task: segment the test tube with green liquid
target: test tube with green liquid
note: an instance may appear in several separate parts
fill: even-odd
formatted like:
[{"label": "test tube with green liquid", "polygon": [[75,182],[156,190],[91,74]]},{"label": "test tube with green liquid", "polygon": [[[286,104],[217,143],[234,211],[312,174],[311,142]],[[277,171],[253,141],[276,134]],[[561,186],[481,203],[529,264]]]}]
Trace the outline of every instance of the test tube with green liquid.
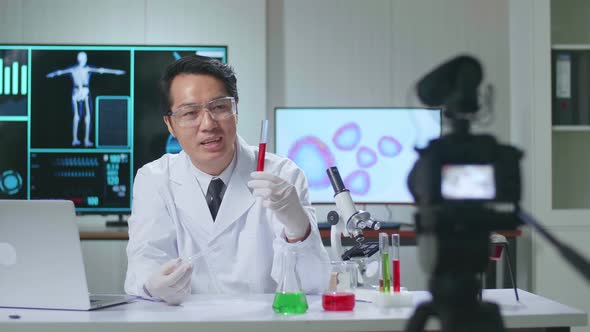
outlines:
[{"label": "test tube with green liquid", "polygon": [[389,242],[387,233],[379,233],[379,250],[381,261],[380,291],[387,293],[391,293],[391,272],[390,263],[389,246]]}]

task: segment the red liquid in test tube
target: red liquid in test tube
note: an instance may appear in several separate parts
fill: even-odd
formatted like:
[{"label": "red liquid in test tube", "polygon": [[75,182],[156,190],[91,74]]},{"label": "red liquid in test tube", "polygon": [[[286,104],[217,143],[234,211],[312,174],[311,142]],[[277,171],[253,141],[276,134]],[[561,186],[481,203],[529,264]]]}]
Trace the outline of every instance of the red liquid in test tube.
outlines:
[{"label": "red liquid in test tube", "polygon": [[400,292],[401,281],[400,260],[400,256],[399,252],[400,248],[400,241],[399,234],[392,234],[392,256],[393,292]]},{"label": "red liquid in test tube", "polygon": [[395,259],[392,261],[393,269],[394,291],[395,292],[400,292],[400,263],[399,259]]},{"label": "red liquid in test tube", "polygon": [[262,120],[261,126],[261,130],[259,146],[258,159],[257,167],[257,171],[264,171],[264,164],[266,148],[267,143],[268,125],[268,120]]}]

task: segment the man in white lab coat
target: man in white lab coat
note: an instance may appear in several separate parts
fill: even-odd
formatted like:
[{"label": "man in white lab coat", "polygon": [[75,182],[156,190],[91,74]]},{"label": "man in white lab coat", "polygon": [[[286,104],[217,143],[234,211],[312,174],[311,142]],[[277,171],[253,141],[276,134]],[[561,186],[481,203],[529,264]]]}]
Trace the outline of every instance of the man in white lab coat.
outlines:
[{"label": "man in white lab coat", "polygon": [[[176,155],[168,154],[142,167],[137,173],[134,184],[132,214],[129,220],[128,269],[124,288],[128,294],[162,300],[170,304],[179,304],[191,293],[271,293],[276,291],[284,251],[291,248],[298,253],[296,269],[304,292],[320,292],[327,282],[329,257],[322,244],[314,211],[310,204],[306,178],[301,169],[288,159],[272,154],[266,154],[264,172],[256,172],[258,149],[247,144],[236,132],[238,98],[236,77],[231,67],[213,59],[192,55],[178,60],[167,68],[160,82],[164,120],[170,132],[179,142],[183,151]],[[199,253],[204,255],[190,260],[186,258]]]}]

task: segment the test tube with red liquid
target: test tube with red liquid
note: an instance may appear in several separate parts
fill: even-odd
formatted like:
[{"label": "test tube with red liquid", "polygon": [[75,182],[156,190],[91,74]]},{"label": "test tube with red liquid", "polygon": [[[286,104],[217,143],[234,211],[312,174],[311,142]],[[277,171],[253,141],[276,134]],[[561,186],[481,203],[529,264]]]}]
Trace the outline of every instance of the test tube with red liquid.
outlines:
[{"label": "test tube with red liquid", "polygon": [[392,261],[393,283],[393,292],[400,292],[401,281],[400,279],[401,275],[400,266],[400,239],[399,234],[392,234]]},{"label": "test tube with red liquid", "polygon": [[261,127],[259,146],[258,158],[257,167],[257,171],[264,171],[264,164],[268,132],[268,120],[264,119],[266,120],[262,120]]}]

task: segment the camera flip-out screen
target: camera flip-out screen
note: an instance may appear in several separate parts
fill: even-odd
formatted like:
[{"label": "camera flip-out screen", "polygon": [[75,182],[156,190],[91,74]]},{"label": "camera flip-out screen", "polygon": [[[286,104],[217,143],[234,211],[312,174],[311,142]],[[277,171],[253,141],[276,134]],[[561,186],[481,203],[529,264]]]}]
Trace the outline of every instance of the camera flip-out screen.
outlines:
[{"label": "camera flip-out screen", "polygon": [[444,199],[453,200],[481,200],[494,199],[496,195],[495,179],[493,166],[488,164],[462,164],[460,165],[455,164],[451,165],[443,165],[441,176],[441,194]]}]

